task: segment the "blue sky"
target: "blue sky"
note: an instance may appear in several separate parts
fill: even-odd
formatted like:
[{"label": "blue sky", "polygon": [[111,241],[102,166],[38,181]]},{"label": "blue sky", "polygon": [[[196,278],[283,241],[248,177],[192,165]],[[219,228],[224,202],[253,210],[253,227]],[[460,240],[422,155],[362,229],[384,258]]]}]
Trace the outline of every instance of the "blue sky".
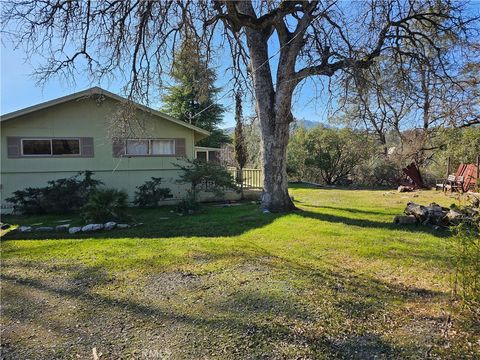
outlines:
[{"label": "blue sky", "polygon": [[[79,72],[72,81],[63,81],[57,78],[53,78],[41,86],[36,84],[36,80],[31,76],[37,66],[42,63],[41,59],[38,55],[31,59],[32,63],[25,61],[26,55],[23,49],[15,50],[12,44],[3,38],[0,47],[0,57],[1,61],[0,84],[1,88],[0,99],[0,113],[3,114],[91,87],[98,86],[115,93],[121,94],[121,90],[125,83],[119,75],[111,81],[106,80],[101,82],[91,82],[85,73]],[[329,105],[326,91],[322,90],[322,84],[318,78],[310,79],[299,88],[294,97],[292,113],[296,118],[313,121],[327,121],[329,112],[333,109]],[[223,89],[219,95],[220,101],[227,109],[224,119],[223,127],[234,127],[233,100],[231,93],[227,96],[221,97],[232,90],[229,74],[224,71],[230,64],[228,50],[224,53],[218,53],[211,65],[217,70],[218,77],[217,86]],[[467,11],[478,15],[480,10],[480,0],[468,2]],[[276,54],[278,49],[278,40],[272,35],[269,48],[271,56]],[[244,103],[245,115],[253,114],[253,110],[249,103]],[[278,59],[278,54],[269,61],[274,73]],[[161,107],[161,102],[157,100],[148,105],[157,109]],[[326,89],[328,79],[323,78],[324,84]]]},{"label": "blue sky", "polygon": [[[37,56],[26,62],[26,55],[23,49],[16,49],[9,41],[4,41],[0,46],[1,68],[0,78],[1,82],[1,90],[0,113],[4,114],[59,97],[94,86],[99,86],[115,93],[121,94],[121,90],[124,83],[119,77],[112,81],[92,82],[85,76],[80,73],[71,81],[67,81],[56,78],[51,79],[43,85],[37,85],[36,80],[32,75],[36,67],[41,63],[41,59]],[[302,89],[295,97],[293,112],[296,118],[314,121],[324,121],[326,117],[326,104],[316,99],[317,86],[311,81],[302,87]],[[217,63],[211,64],[217,70],[218,76],[217,86],[222,88],[219,98],[231,89],[229,76],[225,73],[225,69],[229,64],[227,56],[217,56]],[[234,127],[233,100],[231,93],[218,101],[228,109],[222,127]],[[270,53],[274,54],[278,48],[273,39]],[[151,106],[157,108],[161,107],[160,101],[154,101]],[[278,59],[274,56],[271,61],[273,69]],[[246,112],[252,113],[253,109],[246,104]]]}]

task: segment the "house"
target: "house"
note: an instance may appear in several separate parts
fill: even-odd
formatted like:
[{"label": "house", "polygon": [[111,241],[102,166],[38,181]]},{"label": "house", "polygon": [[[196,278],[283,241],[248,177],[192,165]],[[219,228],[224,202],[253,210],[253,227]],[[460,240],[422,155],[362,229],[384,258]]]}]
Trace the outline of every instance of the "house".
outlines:
[{"label": "house", "polygon": [[188,185],[178,183],[180,171],[175,165],[185,159],[194,159],[196,154],[195,143],[209,135],[209,132],[137,103],[130,103],[122,97],[97,87],[89,89],[1,116],[1,189],[2,211],[7,212],[12,206],[5,201],[15,190],[43,186],[50,180],[74,176],[78,171],[89,170],[94,171],[94,177],[103,181],[105,186],[125,190],[131,199],[137,187],[153,176],[162,178],[166,187],[171,188],[173,200],[185,197]]}]

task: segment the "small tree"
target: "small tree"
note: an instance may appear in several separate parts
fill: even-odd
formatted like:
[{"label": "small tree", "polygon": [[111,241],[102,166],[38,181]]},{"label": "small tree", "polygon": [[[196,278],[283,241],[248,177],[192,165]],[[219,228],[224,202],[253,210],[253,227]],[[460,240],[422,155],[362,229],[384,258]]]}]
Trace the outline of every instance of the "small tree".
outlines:
[{"label": "small tree", "polygon": [[238,166],[238,171],[237,182],[240,183],[241,199],[244,200],[244,187],[243,168],[245,167],[248,157],[243,128],[242,110],[242,106],[241,93],[237,92],[235,95],[235,118],[236,122],[235,131],[234,145],[235,149],[235,158],[237,162]]},{"label": "small tree", "polygon": [[320,178],[327,184],[336,184],[347,179],[361,160],[364,155],[362,152],[362,142],[365,142],[362,136],[348,129],[341,129],[341,130],[325,128],[320,126],[309,131],[307,135],[306,143],[307,157],[304,163],[311,168],[311,171],[318,172]]},{"label": "small tree", "polygon": [[290,177],[295,178],[299,180],[308,180],[308,176],[307,172],[308,168],[305,163],[306,159],[308,155],[307,150],[305,145],[308,132],[303,125],[293,132],[292,136],[291,136],[287,150],[287,172]]},{"label": "small tree", "polygon": [[208,186],[208,190],[214,192],[219,195],[222,195],[224,189],[235,189],[237,188],[234,180],[231,174],[221,165],[211,162],[206,162],[198,160],[186,160],[186,165],[174,164],[184,172],[180,176],[179,182],[191,184],[191,194],[193,201],[197,201],[197,195],[198,191],[202,185]]}]

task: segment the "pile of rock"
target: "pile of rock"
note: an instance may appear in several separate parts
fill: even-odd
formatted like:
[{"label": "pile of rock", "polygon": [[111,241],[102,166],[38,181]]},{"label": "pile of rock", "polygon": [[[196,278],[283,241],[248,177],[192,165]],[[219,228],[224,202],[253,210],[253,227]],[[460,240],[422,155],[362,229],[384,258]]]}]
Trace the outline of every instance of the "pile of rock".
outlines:
[{"label": "pile of rock", "polygon": [[420,223],[424,225],[431,225],[436,229],[448,226],[457,225],[461,222],[468,219],[472,219],[480,214],[480,210],[473,206],[469,207],[465,207],[461,209],[457,208],[444,208],[434,202],[427,206],[420,205],[409,201],[404,211],[405,215],[399,215],[394,217],[394,223],[399,224],[405,224]]},{"label": "pile of rock", "polygon": [[23,233],[28,232],[51,232],[55,231],[62,232],[67,232],[71,234],[82,232],[90,232],[102,230],[125,229],[137,226],[142,225],[142,223],[134,224],[120,223],[112,222],[108,222],[104,224],[88,224],[84,226],[80,227],[70,227],[70,224],[64,224],[56,226],[57,227],[49,226],[34,227],[30,226],[19,226],[16,230]]}]

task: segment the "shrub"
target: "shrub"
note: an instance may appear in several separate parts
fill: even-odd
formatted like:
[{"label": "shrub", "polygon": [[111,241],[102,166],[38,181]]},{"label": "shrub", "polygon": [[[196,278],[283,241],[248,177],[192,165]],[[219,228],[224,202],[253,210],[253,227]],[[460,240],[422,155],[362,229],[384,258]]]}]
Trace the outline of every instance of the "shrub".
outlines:
[{"label": "shrub", "polygon": [[191,184],[191,195],[194,201],[196,201],[196,196],[197,192],[202,186],[205,191],[214,192],[219,195],[223,195],[224,189],[238,189],[232,175],[228,172],[226,168],[220,165],[215,163],[196,160],[186,160],[187,165],[175,165],[184,171],[179,181],[183,183],[187,183]]},{"label": "shrub", "polygon": [[128,205],[127,201],[128,197],[127,192],[114,189],[100,189],[91,194],[87,203],[82,207],[81,215],[86,222],[95,222],[93,223],[112,221],[125,221],[130,219],[126,212]]},{"label": "shrub", "polygon": [[198,206],[195,200],[191,191],[187,191],[187,196],[178,203],[176,207],[176,211],[179,213],[184,214],[189,214],[196,210]]},{"label": "shrub", "polygon": [[356,172],[356,181],[360,184],[373,187],[382,186],[394,186],[398,185],[399,180],[402,176],[401,171],[402,166],[382,156],[377,156],[368,160],[360,165]]},{"label": "shrub", "polygon": [[56,214],[67,213],[81,208],[86,202],[89,196],[102,182],[93,178],[93,171],[79,172],[73,177],[54,180],[48,182],[46,187],[36,188],[28,188],[14,192],[12,197],[7,198],[6,201],[13,203],[14,211],[29,215]]},{"label": "shrub", "polygon": [[167,198],[172,197],[170,189],[160,187],[162,178],[152,177],[151,180],[146,181],[144,184],[137,187],[137,191],[135,193],[134,204],[141,207],[154,207],[158,206],[160,201],[164,200]]}]

